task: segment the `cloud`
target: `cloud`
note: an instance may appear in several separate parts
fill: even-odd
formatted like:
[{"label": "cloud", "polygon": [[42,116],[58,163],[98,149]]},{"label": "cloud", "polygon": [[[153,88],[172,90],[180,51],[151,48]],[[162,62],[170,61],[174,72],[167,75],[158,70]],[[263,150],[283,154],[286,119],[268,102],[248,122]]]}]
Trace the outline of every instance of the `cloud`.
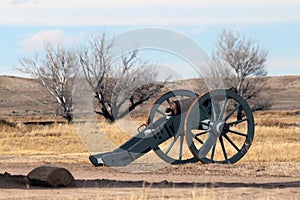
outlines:
[{"label": "cloud", "polygon": [[12,4],[25,4],[33,1],[31,0],[12,0],[12,2],[11,0]]},{"label": "cloud", "polygon": [[[123,0],[109,0],[111,1],[103,0],[88,0],[82,1],[66,0],[62,0],[58,3],[52,0],[2,0],[3,4],[10,5],[17,3],[26,3],[30,2],[34,3],[34,8],[71,8],[69,7],[76,8],[117,8],[140,7],[147,7],[151,6],[160,7],[195,7],[193,6],[201,7],[222,6],[226,5],[237,6],[257,6],[270,5],[268,6],[277,5],[300,5],[300,2],[297,0],[284,0],[286,1],[278,0],[263,0],[265,1],[257,0],[251,0],[246,1],[234,0],[226,0],[222,1],[216,0],[187,0],[183,1],[165,0],[139,1],[141,0],[127,0],[126,2]],[[29,6],[32,7],[32,5]]]},{"label": "cloud", "polygon": [[61,30],[42,30],[32,35],[27,38],[22,40],[20,43],[20,52],[25,53],[29,53],[36,52],[42,49],[45,42],[49,42],[55,45],[62,44],[66,45],[67,46],[71,46],[81,41],[85,38],[86,34],[82,32],[75,35],[69,35],[65,34],[65,32]]},{"label": "cloud", "polygon": [[246,23],[263,23],[286,22],[300,22],[300,12],[299,14],[300,1],[296,0],[287,0],[283,1],[275,0],[269,0],[263,1],[259,0],[245,1],[232,0],[222,1],[217,0],[203,1],[188,0],[184,1],[158,0],[147,1],[133,0],[124,1],[118,0],[96,0],[74,1],[62,0],[58,3],[54,1],[46,0],[2,0],[0,4],[0,24],[35,25],[78,25],[82,26],[87,25],[197,25],[206,24],[210,25],[219,24]]}]

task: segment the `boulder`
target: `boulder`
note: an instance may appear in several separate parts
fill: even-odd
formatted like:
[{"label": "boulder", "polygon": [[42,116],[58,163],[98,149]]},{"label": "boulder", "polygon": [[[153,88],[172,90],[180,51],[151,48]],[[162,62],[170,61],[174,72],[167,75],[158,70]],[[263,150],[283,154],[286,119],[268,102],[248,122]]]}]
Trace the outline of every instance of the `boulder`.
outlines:
[{"label": "boulder", "polygon": [[42,166],[32,170],[27,176],[27,181],[28,179],[29,184],[36,186],[53,187],[70,187],[75,186],[75,180],[73,176],[67,169],[63,168],[48,166]]}]

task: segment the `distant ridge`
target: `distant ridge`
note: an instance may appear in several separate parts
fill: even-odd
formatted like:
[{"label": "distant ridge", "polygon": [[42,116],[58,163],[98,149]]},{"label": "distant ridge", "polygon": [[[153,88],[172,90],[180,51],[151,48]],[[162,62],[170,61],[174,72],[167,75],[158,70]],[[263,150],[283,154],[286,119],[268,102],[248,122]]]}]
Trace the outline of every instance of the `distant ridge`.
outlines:
[{"label": "distant ridge", "polygon": [[[35,116],[44,115],[54,115],[56,110],[58,107],[54,99],[44,88],[40,86],[36,79],[27,78],[3,75],[5,76],[0,76],[0,116],[24,116],[37,115]],[[267,77],[266,89],[262,92],[264,96],[270,97],[274,104],[271,110],[300,110],[300,76],[275,76],[271,77]],[[188,80],[184,80],[177,83],[172,83],[167,87],[170,89],[185,88],[185,85],[197,86],[201,80],[197,79],[190,79]],[[151,102],[147,102],[143,109],[148,109]]]}]

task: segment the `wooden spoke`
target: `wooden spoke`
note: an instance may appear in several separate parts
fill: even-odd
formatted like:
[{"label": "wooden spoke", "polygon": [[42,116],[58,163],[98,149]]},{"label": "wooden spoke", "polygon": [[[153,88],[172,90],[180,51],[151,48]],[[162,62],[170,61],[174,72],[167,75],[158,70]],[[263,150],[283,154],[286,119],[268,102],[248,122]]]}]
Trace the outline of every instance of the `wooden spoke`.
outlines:
[{"label": "wooden spoke", "polygon": [[179,155],[179,160],[182,160],[183,148],[184,136],[182,136],[184,135],[180,136],[180,142]]},{"label": "wooden spoke", "polygon": [[219,140],[221,145],[222,150],[225,160],[229,160],[228,159],[225,147],[222,135],[220,138],[219,136]]},{"label": "wooden spoke", "polygon": [[201,104],[199,107],[202,114],[204,114],[207,119],[210,119],[210,116],[203,107]]},{"label": "wooden spoke", "polygon": [[171,143],[165,153],[167,155],[170,151],[176,142],[178,138],[179,137],[174,137],[173,141]]},{"label": "wooden spoke", "polygon": [[165,112],[164,112],[159,109],[157,109],[157,112],[163,116],[165,116],[163,117],[167,116]]},{"label": "wooden spoke", "polygon": [[199,143],[203,144],[203,141],[199,138],[196,136],[194,137]]},{"label": "wooden spoke", "polygon": [[224,138],[235,148],[238,152],[240,150],[232,140],[226,135],[224,135]]},{"label": "wooden spoke", "polygon": [[195,137],[197,137],[205,134],[209,132],[209,130],[195,134]]},{"label": "wooden spoke", "polygon": [[234,134],[242,136],[247,137],[247,134],[242,133],[232,130],[230,130],[228,131]]},{"label": "wooden spoke", "polygon": [[249,120],[246,118],[232,122],[226,123],[231,126],[236,125],[243,122]]},{"label": "wooden spoke", "polygon": [[211,158],[209,159],[214,160],[214,157],[216,145],[214,145],[212,149],[211,156]]},{"label": "wooden spoke", "polygon": [[227,121],[234,113],[234,112],[238,111],[236,110],[240,108],[240,104],[238,104],[225,118],[224,120]]}]

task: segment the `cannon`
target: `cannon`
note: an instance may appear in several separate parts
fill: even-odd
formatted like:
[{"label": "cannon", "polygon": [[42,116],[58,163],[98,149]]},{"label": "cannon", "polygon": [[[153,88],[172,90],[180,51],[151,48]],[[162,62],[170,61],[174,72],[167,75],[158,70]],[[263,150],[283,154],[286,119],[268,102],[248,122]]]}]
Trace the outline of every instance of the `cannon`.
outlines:
[{"label": "cannon", "polygon": [[178,90],[170,91],[157,98],[153,103],[142,130],[138,129],[138,133],[133,137],[113,151],[109,152],[93,154],[89,158],[93,165],[98,166],[125,166],[152,150],[163,160],[171,164],[183,164],[201,161],[203,163],[223,163],[221,164],[235,163],[241,159],[247,152],[254,138],[254,120],[252,112],[247,103],[243,98],[238,95],[234,89],[217,89],[201,95],[188,90]]}]

